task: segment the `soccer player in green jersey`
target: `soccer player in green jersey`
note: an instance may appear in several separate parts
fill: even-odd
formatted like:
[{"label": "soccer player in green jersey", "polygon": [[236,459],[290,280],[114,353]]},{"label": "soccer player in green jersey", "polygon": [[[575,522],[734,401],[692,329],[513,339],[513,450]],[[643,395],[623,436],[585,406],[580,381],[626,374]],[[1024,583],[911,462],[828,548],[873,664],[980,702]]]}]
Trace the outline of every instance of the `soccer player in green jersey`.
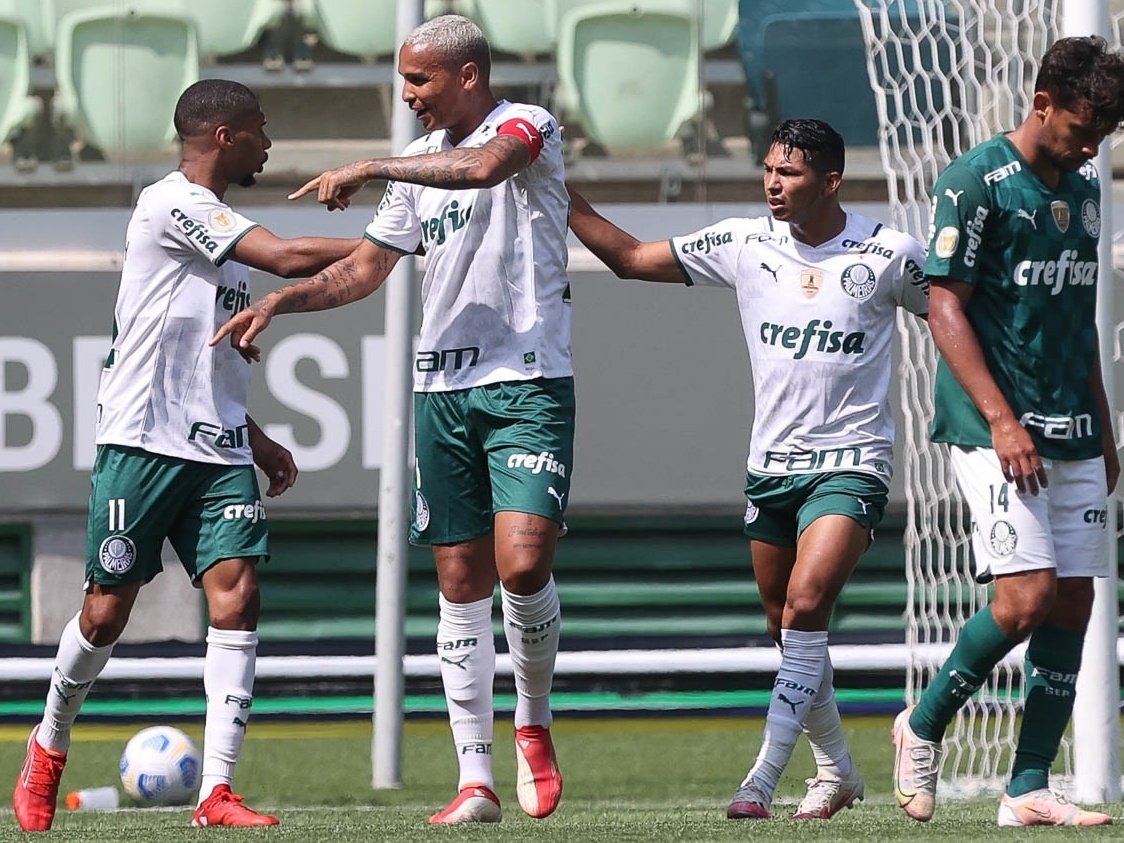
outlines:
[{"label": "soccer player in green jersey", "polygon": [[951,164],[934,186],[932,238],[924,271],[931,281],[930,327],[941,356],[937,377],[932,440],[948,443],[957,483],[971,510],[977,580],[994,583],[993,601],[963,625],[953,651],[916,706],[904,710],[895,721],[895,790],[899,804],[912,818],[926,822],[933,814],[943,734],[956,713],[1015,644],[1027,640],[1025,708],[1011,778],[998,810],[999,826],[1109,824],[1109,815],[1081,809],[1048,789],[1048,773],[1073,710],[1075,684],[1094,595],[1093,578],[1109,575],[1104,547],[1108,518],[1105,496],[1115,488],[1120,469],[1101,372],[1096,323],[1097,245],[1101,227],[1099,182],[1091,161],[1102,141],[1124,121],[1124,55],[1108,52],[1103,38],[1063,38],[1046,51],[1035,83],[1032,111],[1015,130],[983,142]]}]

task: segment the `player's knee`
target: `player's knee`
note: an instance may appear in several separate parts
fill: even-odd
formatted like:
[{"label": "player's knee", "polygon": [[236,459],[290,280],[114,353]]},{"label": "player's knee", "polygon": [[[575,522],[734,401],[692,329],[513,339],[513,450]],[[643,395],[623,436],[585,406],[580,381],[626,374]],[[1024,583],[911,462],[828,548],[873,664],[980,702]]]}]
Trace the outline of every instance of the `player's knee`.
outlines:
[{"label": "player's knee", "polygon": [[536,594],[546,586],[550,579],[551,573],[550,566],[536,564],[524,559],[521,563],[509,566],[504,572],[502,578],[503,587],[509,592],[514,594],[529,595]]},{"label": "player's knee", "polygon": [[256,580],[240,579],[230,587],[208,595],[208,605],[211,625],[220,629],[229,629],[252,630],[256,628],[260,613],[260,592]]},{"label": "player's knee", "polygon": [[128,608],[118,601],[104,600],[87,600],[83,605],[79,625],[83,638],[94,647],[104,647],[114,643],[121,635],[127,623],[129,615]]},{"label": "player's knee", "polygon": [[786,628],[806,630],[826,629],[826,624],[830,617],[832,608],[830,604],[826,605],[822,594],[816,593],[790,594],[785,604],[781,625]]}]

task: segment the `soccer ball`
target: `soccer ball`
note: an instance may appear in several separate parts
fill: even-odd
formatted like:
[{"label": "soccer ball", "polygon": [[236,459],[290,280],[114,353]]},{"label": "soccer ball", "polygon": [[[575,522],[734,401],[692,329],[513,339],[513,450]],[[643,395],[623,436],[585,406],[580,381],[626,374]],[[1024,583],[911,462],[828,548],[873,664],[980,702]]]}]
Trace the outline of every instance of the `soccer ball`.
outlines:
[{"label": "soccer ball", "polygon": [[199,786],[200,772],[200,755],[195,745],[187,735],[178,729],[167,726],[157,726],[141,730],[128,741],[120,760],[120,774],[123,787],[127,794],[143,806],[183,805],[188,803]]}]

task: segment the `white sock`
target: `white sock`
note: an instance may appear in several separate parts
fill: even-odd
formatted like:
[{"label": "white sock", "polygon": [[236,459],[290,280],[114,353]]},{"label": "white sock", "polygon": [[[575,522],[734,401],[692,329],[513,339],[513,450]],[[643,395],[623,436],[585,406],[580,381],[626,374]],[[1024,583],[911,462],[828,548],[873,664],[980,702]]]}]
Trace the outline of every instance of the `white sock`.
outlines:
[{"label": "white sock", "polygon": [[505,635],[513,667],[513,676],[517,694],[514,724],[517,729],[531,724],[549,728],[553,723],[549,700],[559,643],[560,621],[560,607],[555,581],[551,578],[543,589],[533,595],[516,595],[501,587],[501,593]]},{"label": "white sock", "polygon": [[232,785],[234,769],[242,748],[252,705],[258,635],[256,631],[225,630],[208,627],[206,639],[207,645],[204,666],[204,688],[207,699],[199,805],[203,802],[218,784]]},{"label": "white sock", "polygon": [[50,685],[46,699],[43,718],[37,733],[37,742],[44,748],[60,753],[67,753],[71,740],[71,728],[92,685],[110,658],[114,644],[94,648],[80,632],[79,613],[68,622],[61,633]]},{"label": "white sock", "polygon": [[808,737],[818,770],[839,777],[849,775],[854,767],[844,733],[833,687],[833,668],[829,654],[825,661],[819,690],[808,712],[804,725],[804,732]]},{"label": "white sock", "polygon": [[493,688],[496,658],[492,621],[493,601],[491,597],[470,603],[461,604],[451,603],[439,594],[440,616],[437,633],[437,651],[459,769],[458,791],[471,784],[479,784],[495,789],[492,765],[492,748],[494,736]]},{"label": "white sock", "polygon": [[790,759],[809,709],[819,689],[827,654],[827,632],[781,629],[782,661],[776,677],[767,713],[762,743],[756,761],[744,780],[743,785],[752,779],[766,797],[771,800],[782,772]]}]

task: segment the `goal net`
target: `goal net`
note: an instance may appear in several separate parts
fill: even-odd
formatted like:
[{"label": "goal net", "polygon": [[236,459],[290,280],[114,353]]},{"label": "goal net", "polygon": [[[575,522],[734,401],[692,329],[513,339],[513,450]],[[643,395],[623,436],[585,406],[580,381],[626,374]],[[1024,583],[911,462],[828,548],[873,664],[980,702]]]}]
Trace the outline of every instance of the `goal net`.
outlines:
[{"label": "goal net", "polygon": [[[856,0],[880,125],[879,144],[889,192],[889,222],[927,242],[932,184],[952,159],[1000,131],[1012,129],[1028,114],[1038,59],[1060,33],[1060,3],[1049,0]],[[906,698],[914,703],[936,674],[963,624],[989,601],[988,589],[974,583],[969,546],[970,520],[953,478],[946,447],[930,444],[926,429],[932,416],[936,351],[926,327],[915,319],[898,316],[902,356],[898,379],[906,428],[899,437],[899,463],[904,475],[908,510],[905,542],[908,589]],[[1002,792],[1013,759],[1022,689],[1022,647],[1000,664],[947,730],[941,792],[965,796]],[[1072,744],[1067,737],[1058,758],[1066,777],[1072,774]]]}]

